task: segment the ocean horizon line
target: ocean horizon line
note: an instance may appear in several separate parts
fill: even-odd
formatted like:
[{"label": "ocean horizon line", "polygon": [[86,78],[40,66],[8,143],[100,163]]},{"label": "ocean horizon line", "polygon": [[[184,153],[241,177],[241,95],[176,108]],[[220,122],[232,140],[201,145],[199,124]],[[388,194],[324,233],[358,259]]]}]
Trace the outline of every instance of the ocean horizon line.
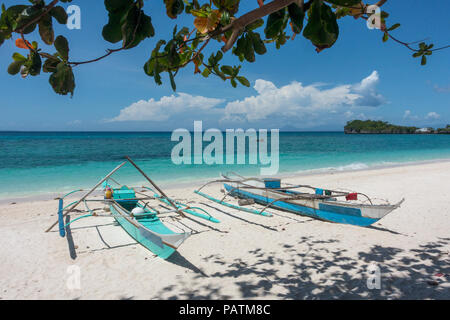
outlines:
[{"label": "ocean horizon line", "polygon": [[[0,134],[5,133],[171,133],[176,130],[181,128],[177,128],[169,131],[136,131],[120,130],[112,131],[106,130],[108,131],[94,130],[85,130],[81,131],[77,130],[76,131],[56,130],[43,131],[27,130],[0,130]],[[293,130],[281,130],[280,128],[280,132],[289,133],[322,133],[320,132],[329,133],[344,133],[344,130],[297,130],[299,131]],[[227,129],[217,129],[225,133]],[[245,129],[241,128],[236,128],[246,130],[251,129],[255,128],[249,128]],[[188,132],[194,133],[193,129]],[[218,128],[213,128],[216,129]],[[269,130],[271,129],[266,129]]]}]

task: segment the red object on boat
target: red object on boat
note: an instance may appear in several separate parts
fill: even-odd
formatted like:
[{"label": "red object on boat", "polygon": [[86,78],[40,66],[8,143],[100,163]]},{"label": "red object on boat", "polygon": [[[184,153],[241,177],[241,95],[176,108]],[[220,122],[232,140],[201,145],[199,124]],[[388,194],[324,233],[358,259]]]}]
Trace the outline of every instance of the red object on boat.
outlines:
[{"label": "red object on boat", "polygon": [[346,200],[357,200],[357,193],[350,193],[346,196]]}]

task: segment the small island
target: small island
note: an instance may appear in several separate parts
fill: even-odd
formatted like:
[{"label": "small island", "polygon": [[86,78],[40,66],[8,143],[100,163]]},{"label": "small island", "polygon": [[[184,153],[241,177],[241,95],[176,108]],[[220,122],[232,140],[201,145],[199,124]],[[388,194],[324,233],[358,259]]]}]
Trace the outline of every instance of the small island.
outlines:
[{"label": "small island", "polygon": [[435,129],[430,127],[426,128],[422,128],[405,126],[394,125],[384,121],[362,120],[353,120],[348,122],[344,128],[344,132],[347,134],[450,134],[450,125],[447,125],[446,128],[439,128]]}]

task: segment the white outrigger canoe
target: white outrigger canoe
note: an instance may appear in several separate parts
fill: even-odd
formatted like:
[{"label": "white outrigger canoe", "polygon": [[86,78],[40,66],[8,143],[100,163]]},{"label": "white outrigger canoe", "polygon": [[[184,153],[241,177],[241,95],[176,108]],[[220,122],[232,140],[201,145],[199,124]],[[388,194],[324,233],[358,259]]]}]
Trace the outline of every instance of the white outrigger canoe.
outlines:
[{"label": "white outrigger canoe", "polygon": [[[232,173],[237,177],[233,179],[226,175],[222,175],[223,179],[209,182],[194,192],[200,195],[221,204],[234,207],[239,210],[247,211],[253,213],[264,215],[267,208],[273,208],[331,222],[355,225],[364,227],[369,226],[376,222],[397,208],[403,203],[404,199],[395,204],[374,204],[371,198],[361,193],[353,193],[317,188],[307,185],[290,185],[286,184],[282,187],[280,179],[266,178],[245,178],[239,175]],[[224,199],[229,195],[242,199],[249,199],[252,201],[265,207],[259,211],[229,204]],[[205,187],[214,183],[223,183],[226,195],[221,199],[216,199],[200,191]],[[362,197],[362,201],[357,199]]]}]

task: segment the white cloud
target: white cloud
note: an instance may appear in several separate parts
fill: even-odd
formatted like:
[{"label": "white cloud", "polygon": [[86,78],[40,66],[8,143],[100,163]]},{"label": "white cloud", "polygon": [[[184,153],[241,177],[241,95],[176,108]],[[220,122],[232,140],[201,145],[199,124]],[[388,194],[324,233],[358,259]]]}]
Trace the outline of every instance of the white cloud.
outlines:
[{"label": "white cloud", "polygon": [[416,115],[413,115],[411,111],[412,110],[405,110],[403,117],[406,120],[417,120],[420,118]]},{"label": "white cloud", "polygon": [[429,112],[426,117],[426,119],[433,120],[439,119],[440,117],[440,115],[438,113],[434,112]]},{"label": "white cloud", "polygon": [[122,109],[118,115],[105,121],[110,122],[139,121],[152,121],[152,128],[168,128],[185,126],[195,120],[202,120],[212,126],[224,128],[229,126],[276,127],[280,128],[289,127],[300,129],[320,126],[325,127],[331,125],[336,126],[341,124],[353,117],[366,118],[364,112],[385,103],[385,99],[375,90],[379,80],[378,71],[373,71],[369,76],[354,84],[328,85],[321,83],[305,85],[299,82],[293,82],[283,86],[277,87],[273,82],[261,79],[256,80],[253,88],[256,93],[235,101],[229,100],[225,107],[221,106],[226,100],[212,97],[196,96],[184,93],[161,97],[159,100],[155,99],[137,101]]},{"label": "white cloud", "polygon": [[405,110],[404,115],[403,117],[406,118],[410,117],[411,113],[411,111],[409,110]]},{"label": "white cloud", "polygon": [[441,87],[437,85],[434,85],[434,90],[439,93],[450,93],[450,85],[445,86]]},{"label": "white cloud", "polygon": [[346,113],[344,114],[346,118],[352,118],[354,115],[354,113],[350,111],[346,111],[348,112],[344,112]]},{"label": "white cloud", "polygon": [[81,120],[73,120],[69,122],[68,121],[67,125],[74,126],[80,125],[82,122]]},{"label": "white cloud", "polygon": [[220,110],[213,108],[225,101],[223,99],[209,98],[201,96],[195,96],[184,93],[178,93],[178,95],[164,96],[159,100],[151,99],[147,101],[143,100],[136,102],[121,110],[119,115],[112,119],[106,120],[110,122],[123,121],[167,121],[173,116],[179,114],[191,114],[196,113],[203,114],[220,112]]},{"label": "white cloud", "polygon": [[288,120],[312,118],[322,115],[341,113],[349,116],[349,108],[362,107],[375,107],[385,103],[385,99],[381,95],[376,92],[376,86],[379,81],[378,71],[374,71],[371,75],[356,84],[346,84],[337,86],[330,88],[325,88],[321,85],[314,84],[314,85],[303,86],[302,83],[296,82],[277,88],[274,83],[260,79],[256,80],[254,88],[258,94],[243,99],[230,102],[225,106],[225,115],[222,120],[232,121],[238,118],[251,122],[282,117]]}]

